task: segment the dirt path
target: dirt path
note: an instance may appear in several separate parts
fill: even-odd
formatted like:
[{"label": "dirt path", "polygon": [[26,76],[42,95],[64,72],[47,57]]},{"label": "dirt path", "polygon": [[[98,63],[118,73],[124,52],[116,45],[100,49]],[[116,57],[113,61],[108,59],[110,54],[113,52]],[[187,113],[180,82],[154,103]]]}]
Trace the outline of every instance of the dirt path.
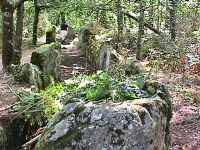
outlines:
[{"label": "dirt path", "polygon": [[[12,114],[9,114],[9,109],[6,109],[14,103],[16,102],[16,95],[12,92],[17,90],[28,89],[29,87],[29,86],[25,84],[22,84],[14,83],[11,76],[7,74],[4,74],[2,68],[2,56],[0,53],[0,126],[6,125],[12,118]],[[30,61],[31,54],[33,50],[34,49],[28,49],[30,50],[23,51],[22,62],[22,63],[26,63]]]},{"label": "dirt path", "polygon": [[[200,150],[200,108],[198,104],[194,104],[194,102],[200,103],[200,78],[195,77],[193,76],[187,75],[187,78],[184,79],[182,74],[175,74],[159,73],[154,78],[165,84],[168,88],[172,97],[173,107],[173,116],[171,122],[171,146],[170,150]],[[193,100],[193,98],[189,96],[188,97],[183,94],[186,94],[185,90],[191,91],[196,97],[199,102],[195,100],[195,96]]]},{"label": "dirt path", "polygon": [[[13,91],[25,89],[28,90],[31,88],[28,85],[24,84],[15,83],[12,81],[12,77],[5,74],[3,74],[2,67],[2,57],[0,53],[0,125],[5,124],[11,119],[12,115],[10,115],[8,110],[6,108],[13,104],[16,100],[16,96],[13,92]],[[65,79],[73,76],[83,72],[88,72],[91,68],[86,62],[86,61],[85,57],[81,54],[81,51],[71,44],[72,45],[66,45],[62,47],[64,58],[63,62],[61,66],[62,74],[63,79]],[[26,63],[30,62],[31,54],[32,53],[34,49],[30,49],[28,50],[24,50],[22,53],[22,63]]]}]

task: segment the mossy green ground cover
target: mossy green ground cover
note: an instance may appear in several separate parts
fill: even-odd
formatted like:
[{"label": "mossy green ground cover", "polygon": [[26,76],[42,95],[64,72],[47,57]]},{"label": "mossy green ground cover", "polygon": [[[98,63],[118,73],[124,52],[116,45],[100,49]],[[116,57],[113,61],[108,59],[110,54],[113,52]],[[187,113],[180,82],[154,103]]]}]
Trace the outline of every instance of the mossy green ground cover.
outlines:
[{"label": "mossy green ground cover", "polygon": [[30,119],[34,122],[39,123],[45,120],[47,121],[52,118],[55,113],[62,109],[62,106],[68,103],[76,101],[85,101],[87,102],[92,101],[95,103],[99,103],[104,101],[123,102],[121,101],[132,100],[141,98],[150,97],[156,95],[156,87],[145,88],[145,82],[143,76],[138,76],[134,79],[130,79],[126,81],[121,82],[113,79],[107,72],[99,71],[95,74],[89,75],[80,75],[76,77],[71,78],[60,83],[54,84],[43,90],[39,92],[18,92],[18,100],[17,105],[13,106],[13,110],[18,112],[24,115],[26,119]]}]

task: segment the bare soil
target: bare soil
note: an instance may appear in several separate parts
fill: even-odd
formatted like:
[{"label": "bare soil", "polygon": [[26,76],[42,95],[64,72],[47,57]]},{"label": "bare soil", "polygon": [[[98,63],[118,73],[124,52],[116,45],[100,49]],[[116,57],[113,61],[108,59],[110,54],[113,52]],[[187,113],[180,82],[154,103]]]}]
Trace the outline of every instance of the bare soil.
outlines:
[{"label": "bare soil", "polygon": [[[172,95],[173,111],[173,115],[171,121],[171,146],[170,150],[200,150],[200,109],[199,105],[200,101],[200,85],[195,83],[200,83],[200,78],[195,77],[191,75],[187,75],[187,78],[185,77],[186,75],[180,74],[176,74],[158,73],[154,78],[163,83],[167,86],[170,91],[171,97]],[[190,92],[194,94],[197,99],[197,100],[184,96],[184,93],[180,93],[182,92],[178,91],[184,89],[190,90]],[[179,90],[177,89],[180,88]]]}]

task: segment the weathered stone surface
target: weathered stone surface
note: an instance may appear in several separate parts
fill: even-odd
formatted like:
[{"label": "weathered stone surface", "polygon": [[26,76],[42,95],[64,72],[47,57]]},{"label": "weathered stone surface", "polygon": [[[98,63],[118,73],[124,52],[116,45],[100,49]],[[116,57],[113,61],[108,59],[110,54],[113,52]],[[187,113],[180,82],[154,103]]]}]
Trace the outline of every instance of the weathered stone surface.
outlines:
[{"label": "weathered stone surface", "polygon": [[97,69],[108,70],[110,62],[110,55],[113,48],[112,47],[110,42],[108,41],[110,40],[105,34],[104,28],[95,23],[91,23],[81,28],[78,38],[79,38],[79,46],[87,58],[90,63]]},{"label": "weathered stone surface", "polygon": [[[168,94],[162,86],[159,87],[160,93],[156,97],[141,99],[119,103],[108,102],[96,104],[91,102],[87,103],[79,101],[65,105],[61,112],[56,115],[48,125],[43,135],[37,144],[35,150],[83,150],[167,150],[169,143],[169,123],[171,116],[171,102]],[[146,86],[155,86],[150,81]]]},{"label": "weathered stone surface", "polygon": [[37,50],[32,53],[31,59],[31,63],[39,67],[41,71],[45,73],[48,76],[52,77],[53,80],[59,80],[60,78],[60,66],[62,59],[61,45],[57,43],[50,43],[52,44],[47,44],[40,47]]},{"label": "weathered stone surface", "polygon": [[56,28],[53,26],[49,28],[47,32],[46,30],[46,44],[48,44],[52,43],[56,41]]},{"label": "weathered stone surface", "polygon": [[76,36],[76,33],[75,32],[71,26],[68,26],[66,30],[63,30],[61,29],[60,33],[56,35],[56,39],[57,41],[62,43],[63,44],[70,44],[70,41],[71,43]]},{"label": "weathered stone surface", "polygon": [[60,80],[60,66],[62,59],[61,49],[61,45],[57,43],[53,43],[51,44],[47,44],[40,47],[34,52],[32,54],[31,59],[31,63],[28,63],[20,65],[12,65],[10,69],[13,75],[15,81],[24,82],[35,86],[36,89],[43,89],[47,87],[50,84]]},{"label": "weathered stone surface", "polygon": [[141,73],[143,73],[144,72],[143,67],[140,63],[141,62],[134,61],[130,61],[132,62],[129,62],[125,65],[124,70],[125,68],[125,72],[127,76],[134,75]]},{"label": "weathered stone surface", "polygon": [[38,66],[32,64],[26,63],[26,64],[11,66],[11,71],[13,75],[15,81],[27,83],[32,84],[30,85],[35,85],[36,88],[39,89],[43,88],[45,86],[43,82],[44,82],[43,79],[44,74],[41,71],[38,67]]}]

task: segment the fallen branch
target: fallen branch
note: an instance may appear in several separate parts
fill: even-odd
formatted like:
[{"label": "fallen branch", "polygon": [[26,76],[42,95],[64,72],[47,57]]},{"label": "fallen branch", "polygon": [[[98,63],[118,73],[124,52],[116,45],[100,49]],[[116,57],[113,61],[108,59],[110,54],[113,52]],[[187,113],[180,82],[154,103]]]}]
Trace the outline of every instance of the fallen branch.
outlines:
[{"label": "fallen branch", "polygon": [[22,102],[19,102],[15,103],[5,108],[1,109],[0,108],[0,112],[1,112],[11,109],[12,107],[17,105],[21,103]]},{"label": "fallen branch", "polygon": [[[151,30],[155,33],[159,35],[162,35],[162,32],[156,29],[150,25],[148,23],[144,22],[144,26]],[[139,19],[136,17],[135,17],[133,13],[129,12],[123,12],[126,16],[138,22],[139,22]]]},{"label": "fallen branch", "polygon": [[38,135],[26,143],[21,146],[22,148],[26,148],[31,146],[33,144],[41,137],[42,133]]},{"label": "fallen branch", "polygon": [[10,91],[17,97],[21,100],[22,100],[20,96],[8,85],[7,85]]}]

